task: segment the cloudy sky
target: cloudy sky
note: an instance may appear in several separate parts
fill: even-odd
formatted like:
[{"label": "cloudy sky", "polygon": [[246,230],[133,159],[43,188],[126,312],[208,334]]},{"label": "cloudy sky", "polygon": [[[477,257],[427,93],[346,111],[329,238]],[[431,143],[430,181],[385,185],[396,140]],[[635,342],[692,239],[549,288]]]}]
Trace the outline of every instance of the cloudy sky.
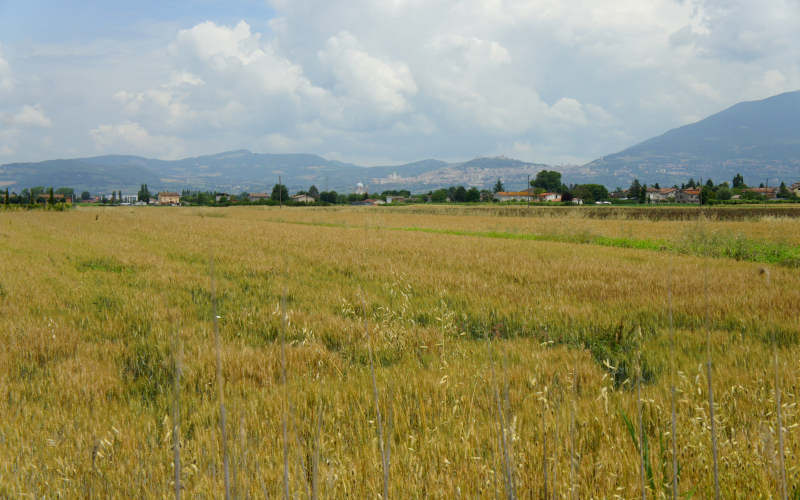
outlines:
[{"label": "cloudy sky", "polygon": [[311,152],[335,159],[371,164],[402,162],[433,157],[453,161],[494,154],[547,163],[582,163],[741,102],[800,88],[800,0],[344,0],[198,0],[191,3],[142,0],[123,6],[97,0],[82,1],[0,0],[0,163],[115,153],[133,154],[169,159],[244,148],[259,152]]}]

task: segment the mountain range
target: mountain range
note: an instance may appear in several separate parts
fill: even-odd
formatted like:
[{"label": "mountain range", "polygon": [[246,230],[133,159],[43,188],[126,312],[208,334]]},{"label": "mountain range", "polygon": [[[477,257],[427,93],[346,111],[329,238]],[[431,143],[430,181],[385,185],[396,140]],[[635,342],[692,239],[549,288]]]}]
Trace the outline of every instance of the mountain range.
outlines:
[{"label": "mountain range", "polygon": [[30,163],[13,163],[0,166],[0,186],[16,190],[33,186],[66,186],[97,193],[119,190],[130,192],[146,183],[151,190],[203,189],[235,193],[267,191],[280,179],[291,190],[307,189],[312,183],[321,190],[354,191],[360,183],[370,192],[404,188],[416,192],[452,185],[463,185],[489,189],[499,177],[509,189],[524,188],[528,177],[543,169],[560,170],[568,183],[594,182],[610,186],[627,186],[635,178],[650,184],[657,182],[666,185],[685,182],[691,177],[698,179],[729,180],[737,173],[742,173],[747,183],[800,181],[800,90],[757,101],[742,102],[700,121],[674,129],[624,150],[598,159],[584,165],[550,166],[502,157],[478,158],[463,162],[448,162],[432,159],[398,165],[367,167],[328,159],[312,154],[262,154],[241,150],[169,161],[133,156],[115,155],[73,159],[61,159]]}]

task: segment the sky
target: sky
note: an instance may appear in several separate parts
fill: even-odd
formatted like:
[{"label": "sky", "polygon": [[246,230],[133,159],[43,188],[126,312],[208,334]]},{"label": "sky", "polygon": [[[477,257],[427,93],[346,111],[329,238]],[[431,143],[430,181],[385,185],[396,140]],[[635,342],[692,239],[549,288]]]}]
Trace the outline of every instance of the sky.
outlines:
[{"label": "sky", "polygon": [[393,164],[431,158],[453,161],[499,155],[548,164],[582,164],[736,104],[800,88],[800,0],[433,0],[199,0],[184,2],[143,0],[139,2],[0,0],[0,163],[125,153],[170,160],[243,148],[262,153],[311,153],[364,165]]}]

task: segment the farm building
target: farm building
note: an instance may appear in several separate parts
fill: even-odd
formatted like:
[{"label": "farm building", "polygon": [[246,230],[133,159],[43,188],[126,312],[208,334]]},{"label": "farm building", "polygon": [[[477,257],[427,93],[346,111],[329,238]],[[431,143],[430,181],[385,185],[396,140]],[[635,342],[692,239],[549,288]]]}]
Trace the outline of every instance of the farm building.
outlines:
[{"label": "farm building", "polygon": [[158,203],[161,205],[176,205],[180,203],[180,194],[176,192],[158,192]]}]

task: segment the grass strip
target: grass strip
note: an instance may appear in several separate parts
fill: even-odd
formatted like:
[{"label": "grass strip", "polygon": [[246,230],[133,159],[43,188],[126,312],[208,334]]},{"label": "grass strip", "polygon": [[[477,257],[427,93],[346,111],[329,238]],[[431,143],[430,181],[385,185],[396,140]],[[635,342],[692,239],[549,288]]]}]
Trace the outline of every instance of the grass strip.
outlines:
[{"label": "grass strip", "polygon": [[[517,233],[494,231],[477,231],[407,226],[409,227],[381,227],[377,229],[389,231],[418,232],[424,233],[499,239],[555,242],[577,244],[588,244],[609,247],[672,252],[684,255],[717,258],[727,258],[740,261],[775,264],[787,267],[800,267],[800,246],[791,245],[786,243],[752,240],[741,235],[696,233],[675,241],[627,238],[580,234],[547,234]],[[334,228],[356,229],[360,227],[339,223],[276,220],[270,219],[271,222]]]}]

